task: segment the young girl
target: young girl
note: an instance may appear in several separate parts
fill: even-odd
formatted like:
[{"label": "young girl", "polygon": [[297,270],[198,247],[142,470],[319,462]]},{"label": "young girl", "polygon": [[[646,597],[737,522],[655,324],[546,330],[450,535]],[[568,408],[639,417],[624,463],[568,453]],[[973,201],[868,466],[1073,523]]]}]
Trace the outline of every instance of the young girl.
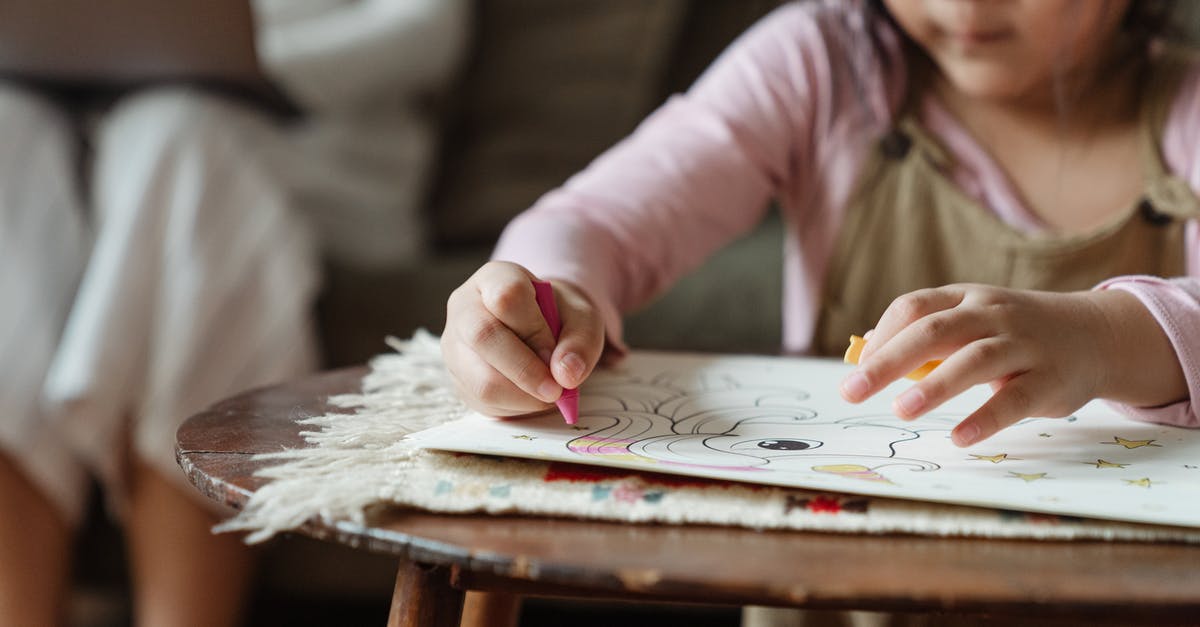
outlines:
[{"label": "young girl", "polygon": [[[623,353],[620,315],[652,299],[714,250],[755,226],[772,196],[778,200],[786,223],[784,349],[833,356],[844,351],[849,335],[874,328],[859,367],[843,381],[841,392],[851,402],[860,402],[931,358],[945,363],[893,400],[896,414],[914,420],[971,385],[989,382],[996,394],[952,431],[957,446],[971,445],[1026,416],[1065,416],[1095,397],[1115,401],[1133,418],[1196,427],[1200,387],[1200,202],[1200,67],[1150,41],[1162,2],[886,0],[789,4],[762,21],[730,48],[686,94],[671,99],[632,135],[514,221],[503,235],[494,258],[451,295],[442,347],[464,399],[481,412],[508,415],[544,409],[566,388],[580,385],[603,355]],[[552,280],[564,321],[557,344],[539,314],[530,278]]]}]

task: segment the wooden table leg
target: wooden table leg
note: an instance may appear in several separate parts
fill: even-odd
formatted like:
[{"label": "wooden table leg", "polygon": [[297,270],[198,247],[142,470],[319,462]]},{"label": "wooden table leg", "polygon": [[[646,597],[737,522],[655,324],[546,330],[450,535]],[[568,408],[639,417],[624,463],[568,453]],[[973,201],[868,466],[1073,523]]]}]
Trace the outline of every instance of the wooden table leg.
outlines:
[{"label": "wooden table leg", "polygon": [[517,627],[520,609],[521,597],[517,595],[498,592],[483,592],[473,591],[467,593],[460,627]]},{"label": "wooden table leg", "polygon": [[458,627],[463,608],[464,592],[450,584],[451,568],[444,566],[429,566],[402,559],[398,571],[387,626],[392,627]]}]

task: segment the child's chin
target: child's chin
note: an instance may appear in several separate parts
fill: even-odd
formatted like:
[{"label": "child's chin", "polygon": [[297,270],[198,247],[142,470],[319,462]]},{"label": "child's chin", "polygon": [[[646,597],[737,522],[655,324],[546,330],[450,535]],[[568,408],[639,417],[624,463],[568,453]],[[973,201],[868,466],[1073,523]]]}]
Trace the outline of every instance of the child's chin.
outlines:
[{"label": "child's chin", "polygon": [[[973,99],[1001,102],[1023,100],[1039,92],[1039,82],[1028,73],[1015,72],[1012,67],[999,67],[992,63],[964,61],[942,68],[943,75],[948,83],[958,92]],[[1046,85],[1048,91],[1052,93],[1051,85]]]}]

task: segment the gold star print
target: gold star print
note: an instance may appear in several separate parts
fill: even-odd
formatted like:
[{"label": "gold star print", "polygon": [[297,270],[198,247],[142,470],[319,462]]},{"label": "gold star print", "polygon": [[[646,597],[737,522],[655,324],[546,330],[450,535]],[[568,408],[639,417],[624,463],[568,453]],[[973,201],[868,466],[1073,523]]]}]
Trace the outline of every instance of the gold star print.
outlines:
[{"label": "gold star print", "polygon": [[1021,479],[1027,482],[1030,482],[1048,478],[1046,473],[1021,473],[1010,471],[1009,474],[1012,477]]},{"label": "gold star print", "polygon": [[531,441],[537,439],[536,436],[524,435],[514,435],[512,439],[527,440]]},{"label": "gold star print", "polygon": [[1052,435],[1048,433],[1041,433],[1040,432],[1039,437],[1047,438],[1052,437]]},{"label": "gold star print", "polygon": [[1081,462],[1087,464],[1093,464],[1097,468],[1124,468],[1128,466],[1128,464],[1124,464],[1111,462],[1101,459],[1098,459],[1094,462]]},{"label": "gold star print", "polygon": [[1135,479],[1137,480],[1125,479],[1124,481],[1131,486],[1135,486],[1147,488],[1151,487],[1154,483],[1148,478]]},{"label": "gold star print", "polygon": [[571,426],[572,430],[581,431],[586,431],[590,428],[588,427],[577,425],[573,425]]},{"label": "gold star print", "polygon": [[1102,444],[1120,445],[1127,449],[1132,449],[1144,447],[1161,447],[1161,445],[1153,443],[1157,440],[1129,440],[1115,435],[1112,442],[1102,442]]},{"label": "gold star print", "polygon": [[1018,460],[1018,458],[1009,458],[1007,454],[1000,454],[988,456],[984,455],[972,454],[970,455],[978,461],[988,461],[994,464],[997,464],[1003,461]]}]

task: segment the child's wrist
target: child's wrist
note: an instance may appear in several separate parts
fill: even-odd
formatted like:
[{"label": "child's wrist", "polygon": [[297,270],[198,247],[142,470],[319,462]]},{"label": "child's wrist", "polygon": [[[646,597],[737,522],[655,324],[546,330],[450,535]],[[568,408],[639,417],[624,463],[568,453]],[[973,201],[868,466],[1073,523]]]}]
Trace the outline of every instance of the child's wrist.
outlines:
[{"label": "child's wrist", "polygon": [[1169,404],[1187,397],[1188,389],[1173,346],[1158,322],[1137,296],[1124,290],[1106,289],[1086,293],[1088,299],[1095,307],[1097,319],[1092,326],[1091,333],[1099,350],[1101,376],[1097,397],[1136,406],[1149,407]]}]

